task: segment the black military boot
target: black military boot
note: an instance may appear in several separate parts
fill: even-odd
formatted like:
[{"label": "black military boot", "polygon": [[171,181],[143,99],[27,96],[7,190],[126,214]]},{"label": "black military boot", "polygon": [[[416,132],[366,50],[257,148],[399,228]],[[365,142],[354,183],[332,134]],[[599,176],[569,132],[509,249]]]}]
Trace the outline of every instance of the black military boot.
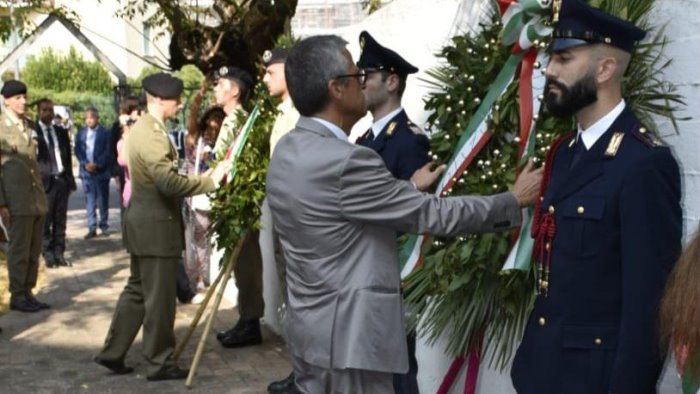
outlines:
[{"label": "black military boot", "polygon": [[289,376],[282,380],[276,381],[269,384],[267,389],[269,394],[293,394],[302,393],[296,388],[294,376],[293,371]]},{"label": "black military boot", "polygon": [[217,336],[223,347],[228,348],[236,348],[261,344],[262,342],[262,338],[259,319],[242,320],[241,318],[233,328]]}]

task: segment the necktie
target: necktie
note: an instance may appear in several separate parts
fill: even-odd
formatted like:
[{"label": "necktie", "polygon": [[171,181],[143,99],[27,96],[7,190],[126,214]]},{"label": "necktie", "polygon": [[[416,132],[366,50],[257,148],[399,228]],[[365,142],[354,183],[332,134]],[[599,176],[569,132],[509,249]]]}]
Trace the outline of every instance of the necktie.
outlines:
[{"label": "necktie", "polygon": [[570,167],[572,170],[575,166],[580,160],[586,150],[585,145],[583,142],[583,139],[579,136],[578,140],[574,146],[574,151]]},{"label": "necktie", "polygon": [[45,135],[49,143],[49,163],[52,176],[58,174],[58,167],[55,154],[55,145],[54,140],[52,136],[51,130],[49,127],[45,127],[44,130]]},{"label": "necktie", "polygon": [[374,139],[374,134],[372,130],[372,128],[371,128],[367,131],[365,139],[368,142],[372,142]]}]

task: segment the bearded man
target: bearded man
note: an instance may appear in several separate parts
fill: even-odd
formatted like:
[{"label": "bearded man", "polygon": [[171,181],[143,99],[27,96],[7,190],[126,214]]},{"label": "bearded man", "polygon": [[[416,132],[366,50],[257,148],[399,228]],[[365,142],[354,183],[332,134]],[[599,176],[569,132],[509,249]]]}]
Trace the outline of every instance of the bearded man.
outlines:
[{"label": "bearded man", "polygon": [[681,195],[679,168],[669,149],[636,117],[623,99],[621,86],[634,46],[647,33],[632,24],[605,13],[579,0],[563,0],[558,24],[555,28],[550,62],[546,70],[545,106],[554,116],[575,116],[579,129],[559,139],[552,147],[548,156],[540,201],[536,209],[533,231],[538,269],[538,295],[510,373],[518,394],[633,394],[654,394],[665,356],[658,345],[656,326],[659,302],[670,270],[680,251],[682,226]]}]

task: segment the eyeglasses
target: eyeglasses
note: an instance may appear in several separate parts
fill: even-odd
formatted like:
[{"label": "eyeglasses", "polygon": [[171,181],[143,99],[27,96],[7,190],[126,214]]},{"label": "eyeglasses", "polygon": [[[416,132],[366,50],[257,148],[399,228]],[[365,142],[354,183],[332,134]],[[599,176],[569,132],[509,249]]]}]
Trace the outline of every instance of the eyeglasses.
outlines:
[{"label": "eyeglasses", "polygon": [[339,75],[334,78],[335,79],[350,78],[358,78],[358,82],[363,86],[365,85],[367,78],[367,73],[364,69],[360,69],[357,74],[353,74]]}]

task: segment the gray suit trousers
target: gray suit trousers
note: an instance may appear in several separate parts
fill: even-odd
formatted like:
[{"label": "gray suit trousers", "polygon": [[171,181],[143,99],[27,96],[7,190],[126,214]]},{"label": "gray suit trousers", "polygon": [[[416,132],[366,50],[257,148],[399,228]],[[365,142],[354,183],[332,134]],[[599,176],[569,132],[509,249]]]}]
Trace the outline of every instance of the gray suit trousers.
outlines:
[{"label": "gray suit trousers", "polygon": [[355,369],[335,369],[319,367],[308,363],[296,356],[292,355],[292,361],[296,385],[298,389],[305,394],[389,394],[394,392],[392,379],[394,374],[367,370]]}]

